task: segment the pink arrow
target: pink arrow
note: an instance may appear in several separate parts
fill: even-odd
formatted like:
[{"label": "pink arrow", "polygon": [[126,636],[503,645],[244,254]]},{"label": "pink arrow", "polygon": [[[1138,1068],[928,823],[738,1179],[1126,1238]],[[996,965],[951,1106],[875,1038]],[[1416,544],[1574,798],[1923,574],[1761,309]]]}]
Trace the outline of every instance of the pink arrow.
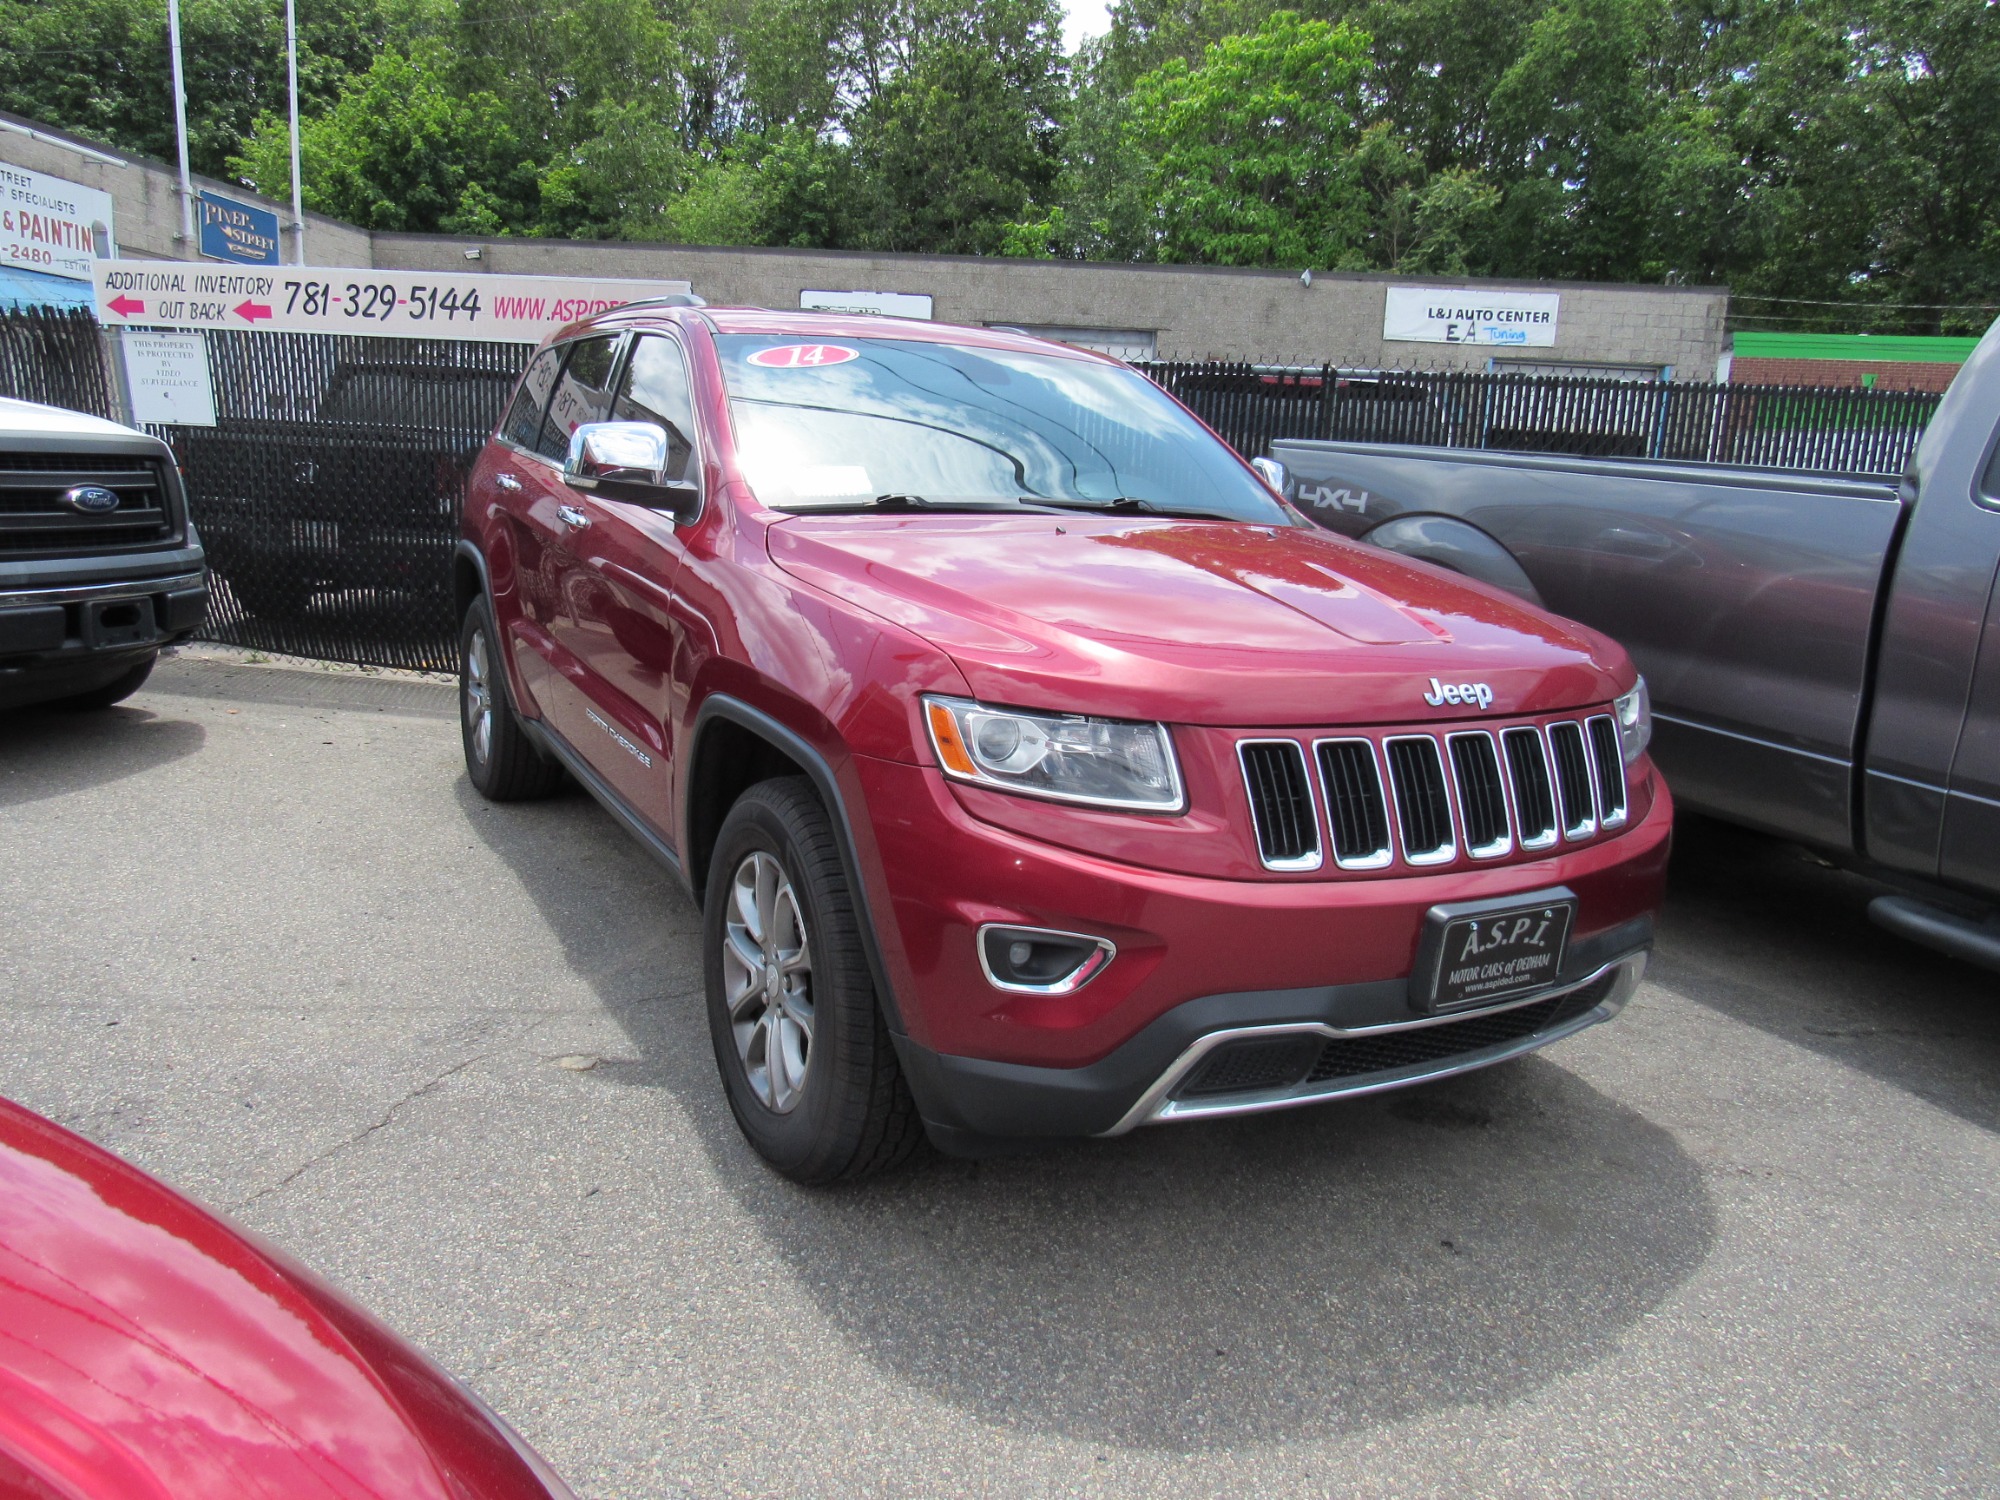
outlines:
[{"label": "pink arrow", "polygon": [[247,322],[254,324],[258,318],[269,319],[273,317],[273,311],[270,306],[246,300],[232,309]]},{"label": "pink arrow", "polygon": [[145,311],[145,305],[143,301],[129,298],[121,294],[108,302],[107,306],[115,314],[121,317],[128,317]]}]

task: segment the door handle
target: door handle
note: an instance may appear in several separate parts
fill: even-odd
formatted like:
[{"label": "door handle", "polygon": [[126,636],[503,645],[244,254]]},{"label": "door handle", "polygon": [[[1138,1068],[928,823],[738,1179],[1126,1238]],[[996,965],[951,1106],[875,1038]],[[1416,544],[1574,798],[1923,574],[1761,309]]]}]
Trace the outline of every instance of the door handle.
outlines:
[{"label": "door handle", "polygon": [[495,481],[499,488],[513,492],[519,492],[522,488],[521,480],[511,473],[501,472],[496,475]]},{"label": "door handle", "polygon": [[557,510],[558,519],[572,528],[580,529],[589,525],[589,518],[580,508],[562,504]]}]

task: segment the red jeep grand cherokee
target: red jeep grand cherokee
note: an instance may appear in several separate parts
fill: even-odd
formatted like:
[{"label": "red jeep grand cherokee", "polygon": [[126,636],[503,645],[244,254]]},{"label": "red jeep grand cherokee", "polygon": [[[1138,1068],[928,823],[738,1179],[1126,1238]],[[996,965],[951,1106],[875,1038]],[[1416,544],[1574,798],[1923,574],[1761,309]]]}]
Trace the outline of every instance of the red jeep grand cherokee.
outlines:
[{"label": "red jeep grand cherokee", "polygon": [[1646,692],[1620,647],[1492,588],[1332,536],[1293,511],[1211,432],[1142,376],[1104,357],[1003,332],[887,320],[639,304],[575,325],[537,353],[471,479],[457,565],[465,757],[473,785],[494,800],[545,794],[567,769],[689,886],[703,910],[710,1030],[728,1098],[747,1137],[778,1170],[805,1182],[857,1175],[895,1162],[924,1130],[947,1151],[980,1152],[1007,1138],[1116,1134],[1148,1122],[1246,1112],[1383,1089],[1500,1061],[1612,1016],[1640,980],[1668,856],[1671,802],[1649,761]]}]

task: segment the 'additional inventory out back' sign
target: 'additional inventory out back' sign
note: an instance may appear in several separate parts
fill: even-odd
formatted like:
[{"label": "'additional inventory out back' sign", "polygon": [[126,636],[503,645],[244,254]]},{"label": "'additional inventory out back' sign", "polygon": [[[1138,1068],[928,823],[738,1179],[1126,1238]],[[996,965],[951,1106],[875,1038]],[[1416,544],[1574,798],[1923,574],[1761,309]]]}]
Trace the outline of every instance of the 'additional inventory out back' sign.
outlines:
[{"label": "'additional inventory out back' sign", "polygon": [[1391,288],[1386,291],[1383,338],[1387,341],[1476,344],[1486,346],[1551,347],[1555,344],[1560,294],[1441,287]]},{"label": "'additional inventory out back' sign", "polygon": [[107,326],[307,332],[535,343],[573,320],[637,301],[691,290],[686,280],[626,280],[302,267],[263,272],[184,262],[118,260],[97,262],[93,268],[97,316]]}]

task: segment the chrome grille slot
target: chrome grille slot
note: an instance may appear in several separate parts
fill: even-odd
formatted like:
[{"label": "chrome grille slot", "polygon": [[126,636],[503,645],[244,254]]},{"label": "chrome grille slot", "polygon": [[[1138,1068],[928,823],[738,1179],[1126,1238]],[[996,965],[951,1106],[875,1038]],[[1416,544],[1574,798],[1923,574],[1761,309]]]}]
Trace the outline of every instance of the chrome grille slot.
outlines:
[{"label": "chrome grille slot", "polygon": [[1449,861],[1457,854],[1443,766],[1436,741],[1427,735],[1389,738],[1385,743],[1405,858],[1411,865],[1429,865]]},{"label": "chrome grille slot", "polygon": [[1303,750],[1296,740],[1240,741],[1239,757],[1256,831],[1261,860],[1268,869],[1290,871],[1318,869],[1321,861],[1318,821]]},{"label": "chrome grille slot", "polygon": [[1595,791],[1582,728],[1575,721],[1551,723],[1547,731],[1554,762],[1562,830],[1565,837],[1574,841],[1589,837],[1596,832]]},{"label": "chrome grille slot", "polygon": [[1596,776],[1597,803],[1600,825],[1605,828],[1617,827],[1624,822],[1627,814],[1627,798],[1622,747],[1616,724],[1610,716],[1599,716],[1588,719],[1586,725],[1590,738]]},{"label": "chrome grille slot", "polygon": [[1512,838],[1499,759],[1492,737],[1484,731],[1449,734],[1447,742],[1459,799],[1459,809],[1467,852],[1476,858],[1497,858],[1512,851]]},{"label": "chrome grille slot", "polygon": [[1540,732],[1526,727],[1506,730],[1502,736],[1506,751],[1521,847],[1530,850],[1548,847],[1558,840],[1557,814],[1547,755]]},{"label": "chrome grille slot", "polygon": [[1319,741],[1315,747],[1332,831],[1335,862],[1340,869],[1357,870],[1388,866],[1393,857],[1387,806],[1374,744],[1365,738]]}]

